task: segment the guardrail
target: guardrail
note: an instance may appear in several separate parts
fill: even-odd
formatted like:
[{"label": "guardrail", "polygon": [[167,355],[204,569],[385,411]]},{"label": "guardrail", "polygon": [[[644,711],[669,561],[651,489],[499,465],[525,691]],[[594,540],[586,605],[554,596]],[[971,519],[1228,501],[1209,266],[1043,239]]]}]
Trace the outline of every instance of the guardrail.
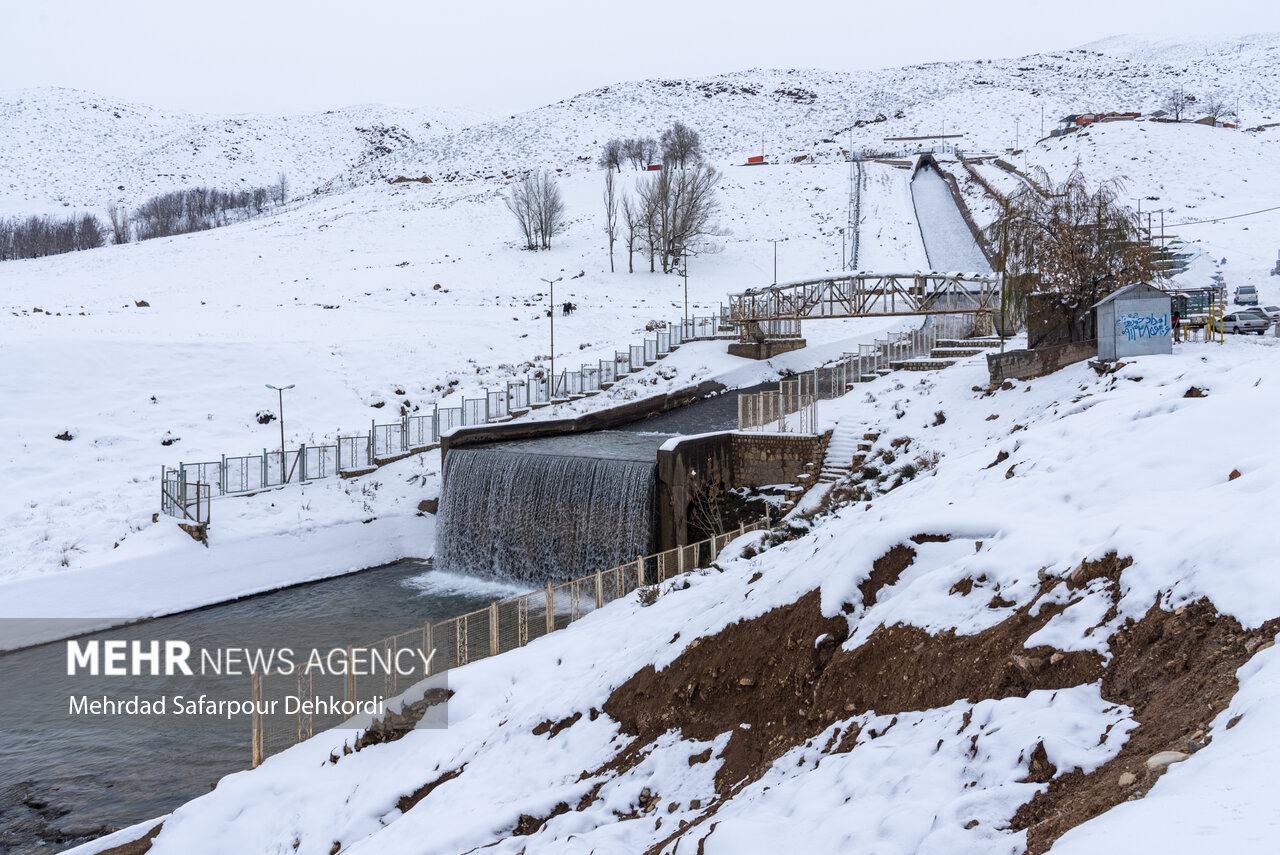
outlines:
[{"label": "guardrail", "polygon": [[[402,662],[401,651],[415,651],[408,659],[423,666],[387,668],[385,673],[361,681],[354,675],[355,667],[304,673],[301,667],[291,673],[273,672],[252,674],[251,763],[255,768],[264,758],[349,719],[348,715],[316,713],[316,700],[338,699],[355,705],[397,696],[429,676],[472,662],[525,646],[536,639],[559,630],[635,590],[711,564],[731,540],[746,533],[771,527],[769,517],[699,542],[637,558],[631,562],[507,600],[449,619],[425,623],[370,643],[346,646],[346,662]],[[298,698],[300,702],[285,706],[285,698]],[[292,714],[269,712],[294,708]]]}]

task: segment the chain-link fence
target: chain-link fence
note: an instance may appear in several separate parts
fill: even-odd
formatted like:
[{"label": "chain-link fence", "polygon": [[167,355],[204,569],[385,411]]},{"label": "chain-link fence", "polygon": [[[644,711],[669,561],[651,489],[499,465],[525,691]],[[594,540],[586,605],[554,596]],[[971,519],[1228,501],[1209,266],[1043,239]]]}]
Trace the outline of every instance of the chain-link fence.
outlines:
[{"label": "chain-link fence", "polygon": [[[449,619],[425,623],[370,643],[336,648],[341,666],[252,675],[252,762],[255,767],[266,757],[353,717],[344,710],[363,710],[402,693],[428,677],[477,660],[522,647],[536,639],[562,628],[642,587],[659,584],[679,574],[710,565],[731,540],[746,533],[770,527],[767,518],[695,543],[638,558],[630,562],[507,600]],[[375,676],[357,676],[367,670],[377,671]]]}]

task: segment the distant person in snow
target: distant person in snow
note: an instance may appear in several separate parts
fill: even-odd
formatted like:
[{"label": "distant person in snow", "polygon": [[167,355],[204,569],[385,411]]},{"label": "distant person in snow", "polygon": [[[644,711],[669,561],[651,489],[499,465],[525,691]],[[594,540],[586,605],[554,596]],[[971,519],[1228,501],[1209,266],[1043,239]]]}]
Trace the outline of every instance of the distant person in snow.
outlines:
[{"label": "distant person in snow", "polygon": [[1179,312],[1175,311],[1172,314],[1172,325],[1174,341],[1176,342],[1180,342],[1180,316]]}]

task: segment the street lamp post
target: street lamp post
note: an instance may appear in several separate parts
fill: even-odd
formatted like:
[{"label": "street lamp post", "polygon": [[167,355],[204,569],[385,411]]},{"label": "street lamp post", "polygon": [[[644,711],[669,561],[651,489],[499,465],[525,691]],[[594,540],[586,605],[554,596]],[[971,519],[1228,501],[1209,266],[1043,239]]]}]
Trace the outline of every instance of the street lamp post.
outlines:
[{"label": "street lamp post", "polygon": [[266,388],[278,391],[280,432],[281,438],[281,473],[282,483],[288,482],[288,472],[285,463],[285,442],[283,408],[283,391],[295,388],[296,383],[281,387],[270,384],[265,384]]},{"label": "street lamp post", "polygon": [[555,311],[554,290],[554,283],[562,281],[563,277],[558,277],[554,279],[543,278],[540,280],[550,285],[550,294],[549,298],[550,304],[550,375],[549,397],[548,402],[554,398],[555,384],[554,357],[554,315]]},{"label": "street lamp post", "polygon": [[684,290],[684,321],[686,330],[689,322],[688,299],[688,259],[686,247],[682,247],[683,262],[682,271]]},{"label": "street lamp post", "polygon": [[773,275],[773,284],[777,286],[777,243],[778,243],[786,238],[781,239],[773,239],[770,241],[773,245],[773,264],[774,268]]}]

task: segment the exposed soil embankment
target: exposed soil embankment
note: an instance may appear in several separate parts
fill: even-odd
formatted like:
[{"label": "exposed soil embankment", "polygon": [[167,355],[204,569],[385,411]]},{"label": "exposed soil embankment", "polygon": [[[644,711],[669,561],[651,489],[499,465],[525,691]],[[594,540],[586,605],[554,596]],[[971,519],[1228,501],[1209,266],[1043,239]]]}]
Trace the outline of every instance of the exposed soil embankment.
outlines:
[{"label": "exposed soil embankment", "polygon": [[[1229,702],[1237,688],[1235,673],[1263,640],[1280,629],[1280,621],[1249,632],[1204,601],[1171,613],[1153,607],[1140,622],[1130,621],[1109,639],[1113,657],[1108,664],[1098,653],[1025,646],[1025,641],[1065,607],[1046,603],[1032,616],[1033,600],[996,625],[975,635],[935,634],[904,625],[880,627],[856,650],[840,649],[848,634],[848,620],[822,616],[817,590],[790,604],[692,643],[671,665],[660,671],[647,666],[615,691],[603,709],[643,745],[676,728],[688,739],[704,740],[732,731],[715,784],[721,801],[764,773],[777,758],[841,720],[872,712],[883,715],[945,707],[955,702],[1022,697],[1035,690],[1067,688],[1101,680],[1104,699],[1133,707],[1139,725],[1117,757],[1090,775],[1074,771],[1058,776],[1041,748],[1030,756],[1027,780],[1052,783],[1018,812],[1012,830],[1028,829],[1029,852],[1041,853],[1066,830],[1149,788],[1158,775],[1144,765],[1150,755],[1164,750],[1193,751],[1202,745],[1209,723]],[[910,564],[915,552],[902,544],[883,556],[861,593],[868,604]],[[1075,589],[1103,577],[1117,602],[1119,574],[1130,561],[1112,556],[1079,566],[1066,584]],[[850,749],[852,733],[826,747],[828,754]],[[1047,578],[1041,596],[1063,580]]]}]

